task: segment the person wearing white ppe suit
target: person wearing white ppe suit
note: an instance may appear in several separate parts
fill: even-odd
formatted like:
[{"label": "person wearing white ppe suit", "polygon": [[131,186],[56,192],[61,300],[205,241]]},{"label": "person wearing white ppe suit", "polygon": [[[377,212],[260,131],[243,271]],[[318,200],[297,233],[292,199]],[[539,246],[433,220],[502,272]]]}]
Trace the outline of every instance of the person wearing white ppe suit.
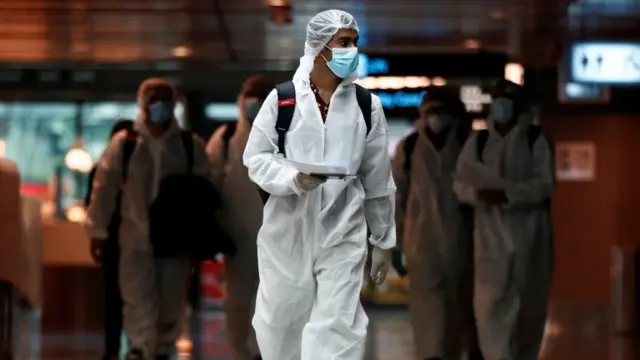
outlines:
[{"label": "person wearing white ppe suit", "polygon": [[[457,169],[463,179],[454,183],[454,189],[461,200],[475,206],[474,254],[475,258],[475,284],[474,305],[481,349],[486,360],[537,360],[546,320],[548,296],[550,288],[553,263],[553,246],[550,203],[554,190],[554,167],[550,141],[541,133],[541,127],[530,124],[529,101],[522,87],[507,81],[501,81],[494,92],[489,130],[484,132],[476,132],[465,145],[459,159]],[[482,166],[498,180],[484,181],[484,185],[472,184],[468,176]]]},{"label": "person wearing white ppe suit", "polygon": [[207,152],[212,163],[217,183],[225,204],[222,213],[225,220],[221,222],[236,244],[237,252],[235,256],[225,260],[226,289],[227,295],[225,301],[226,321],[230,344],[236,360],[246,360],[259,357],[254,333],[251,328],[251,321],[254,311],[254,302],[258,285],[257,249],[256,244],[258,232],[262,224],[263,204],[256,186],[249,178],[247,169],[242,162],[242,156],[248,139],[252,124],[269,93],[274,89],[274,83],[264,76],[255,76],[245,80],[238,101],[240,117],[236,123],[233,135],[229,138],[227,124],[217,130],[207,144]]},{"label": "person wearing white ppe suit", "polygon": [[[99,161],[94,182],[91,201],[85,226],[88,234],[94,243],[104,241],[119,195],[122,201],[119,243],[121,251],[120,258],[120,283],[124,306],[124,328],[129,340],[128,360],[168,360],[181,329],[185,311],[186,290],[191,264],[187,257],[155,258],[148,234],[148,209],[157,194],[161,180],[170,175],[181,174],[188,170],[188,160],[181,133],[174,115],[176,96],[174,87],[167,80],[154,78],[144,81],[138,90],[139,116],[134,125],[135,143],[126,169],[123,164],[126,141],[131,141],[132,134],[124,131],[115,135]],[[213,181],[203,142],[195,137],[193,152],[194,158],[193,173]]]},{"label": "person wearing white ppe suit", "polygon": [[446,359],[459,359],[468,346],[469,329],[473,329],[471,264],[472,236],[472,208],[460,203],[452,189],[454,172],[459,153],[470,131],[464,106],[458,97],[442,89],[429,89],[419,108],[420,118],[413,123],[417,130],[399,143],[395,154],[393,164],[394,179],[398,187],[397,197],[396,220],[398,227],[398,242],[407,259],[407,266],[410,272],[410,308],[415,347],[419,359],[439,360]]},{"label": "person wearing white ppe suit", "polygon": [[[367,222],[371,231],[372,255],[372,277],[379,282],[383,280],[390,265],[390,249],[395,246],[395,223],[394,219],[395,193],[388,150],[387,126],[379,98],[372,96],[370,132],[356,98],[355,73],[357,66],[357,49],[358,29],[355,19],[348,13],[337,10],[328,10],[315,15],[308,24],[304,55],[293,79],[295,90],[295,111],[285,140],[286,158],[279,154],[275,124],[280,106],[276,90],[269,95],[254,122],[243,158],[253,182],[270,195],[265,205],[263,223],[258,236],[258,254],[260,281],[253,322],[262,356],[266,360],[361,360],[364,356],[368,319],[359,300],[367,251]],[[338,180],[299,173],[287,160],[319,164],[344,164],[349,174],[359,175]]]}]

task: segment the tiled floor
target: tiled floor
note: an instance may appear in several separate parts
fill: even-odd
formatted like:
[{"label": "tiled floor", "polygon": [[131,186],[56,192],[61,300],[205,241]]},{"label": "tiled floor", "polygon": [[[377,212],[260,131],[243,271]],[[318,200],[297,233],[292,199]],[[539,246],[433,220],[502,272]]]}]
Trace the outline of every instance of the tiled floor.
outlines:
[{"label": "tiled floor", "polygon": [[[575,304],[553,306],[541,357],[545,360],[633,360],[640,359],[635,352],[635,340],[627,338],[613,338],[608,335],[606,310],[602,307]],[[381,309],[369,309],[371,321],[370,336],[366,360],[412,360],[412,338],[406,309]],[[201,312],[192,320],[191,333],[195,335],[190,338],[186,335],[178,341],[179,359],[202,359],[223,360],[230,359],[224,328],[224,318],[218,311]],[[98,333],[84,334],[45,334],[41,341],[41,360],[91,360],[100,358],[101,337]],[[27,359],[35,360],[37,356]]]}]

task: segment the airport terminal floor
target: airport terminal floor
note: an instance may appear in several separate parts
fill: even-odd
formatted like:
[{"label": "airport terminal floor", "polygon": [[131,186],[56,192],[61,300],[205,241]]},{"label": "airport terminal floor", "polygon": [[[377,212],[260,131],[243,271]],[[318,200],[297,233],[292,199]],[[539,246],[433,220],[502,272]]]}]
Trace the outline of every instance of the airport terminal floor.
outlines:
[{"label": "airport terminal floor", "polygon": [[[639,358],[640,353],[636,351],[638,340],[631,338],[610,336],[608,330],[608,311],[605,307],[589,304],[568,303],[553,305],[540,358],[542,360],[634,360]],[[368,313],[371,319],[367,354],[364,360],[412,360],[412,339],[407,310],[402,308],[378,308],[368,308]],[[189,329],[177,343],[178,353],[176,359],[192,360],[230,360],[224,327],[224,316],[221,312],[210,310],[192,314]],[[41,340],[41,360],[86,360],[99,359],[101,355],[102,336],[98,333],[69,333],[65,334],[44,334]]]}]

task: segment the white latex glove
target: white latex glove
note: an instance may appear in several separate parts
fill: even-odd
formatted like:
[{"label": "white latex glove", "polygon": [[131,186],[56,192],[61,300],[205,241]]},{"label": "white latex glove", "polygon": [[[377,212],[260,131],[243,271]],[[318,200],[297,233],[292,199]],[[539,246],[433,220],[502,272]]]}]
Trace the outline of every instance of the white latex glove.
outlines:
[{"label": "white latex glove", "polygon": [[316,176],[313,176],[301,173],[298,173],[295,179],[295,183],[301,190],[305,191],[309,191],[313,190],[319,186],[328,179]]},{"label": "white latex glove", "polygon": [[370,278],[373,281],[378,285],[381,285],[385,280],[389,270],[391,266],[391,250],[387,250],[374,247],[372,251],[372,256]]}]

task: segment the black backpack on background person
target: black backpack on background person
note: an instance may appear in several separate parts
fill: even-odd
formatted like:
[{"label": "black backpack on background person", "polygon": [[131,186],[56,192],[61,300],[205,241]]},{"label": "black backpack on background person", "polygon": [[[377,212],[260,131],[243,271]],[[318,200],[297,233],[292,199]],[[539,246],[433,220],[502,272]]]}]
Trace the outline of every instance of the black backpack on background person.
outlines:
[{"label": "black backpack on background person", "polygon": [[[278,152],[286,158],[285,144],[286,136],[291,124],[295,110],[296,102],[296,97],[295,86],[292,81],[289,81],[276,85],[276,90],[278,98],[278,113],[275,127],[278,138],[277,140]],[[357,84],[354,84],[356,89],[356,97],[358,105],[363,115],[367,130],[366,133],[368,135],[371,129],[372,96],[370,91]],[[259,192],[264,204],[266,204],[270,194],[264,190],[258,187]]]},{"label": "black backpack on background person", "polygon": [[[215,215],[222,205],[222,200],[220,195],[213,185],[206,179],[193,173],[194,159],[194,142],[192,132],[182,131],[181,136],[187,159],[186,173],[171,175],[161,180],[157,196],[150,206],[148,215],[149,221],[149,237],[154,249],[154,254],[158,257],[190,256],[195,260],[213,259],[217,254],[235,255],[235,243],[220,227],[215,219]],[[138,134],[132,130],[128,133],[124,144],[123,155],[123,184],[127,182],[128,165],[136,145]]]}]

